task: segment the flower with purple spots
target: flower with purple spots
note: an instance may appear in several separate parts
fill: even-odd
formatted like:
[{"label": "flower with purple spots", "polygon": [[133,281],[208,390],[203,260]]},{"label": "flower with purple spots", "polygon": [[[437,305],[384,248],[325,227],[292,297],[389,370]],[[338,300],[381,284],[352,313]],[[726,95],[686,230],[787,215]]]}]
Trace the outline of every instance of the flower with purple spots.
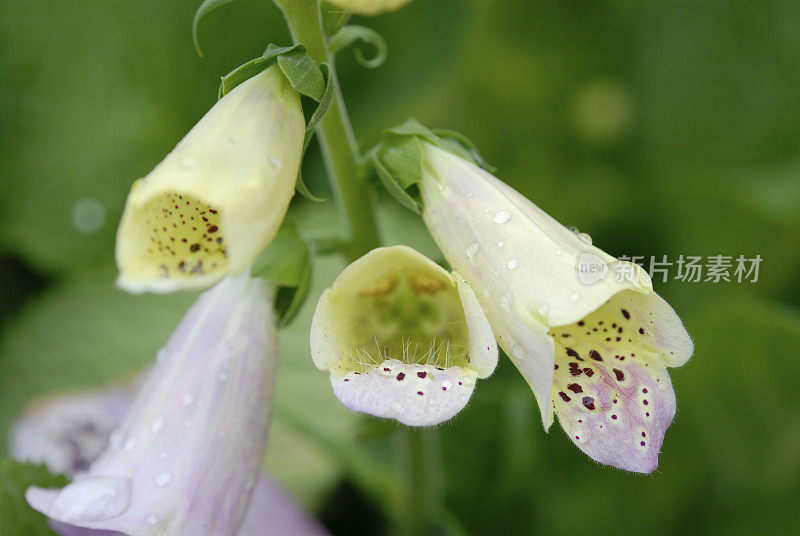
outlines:
[{"label": "flower with purple spots", "polygon": [[302,153],[305,123],[299,96],[275,64],[237,86],[218,101],[164,160],[145,177],[134,184],[128,197],[117,235],[116,259],[119,269],[118,286],[129,292],[171,292],[176,290],[208,288],[228,274],[239,274],[250,268],[256,258],[276,235],[293,196]]},{"label": "flower with purple spots", "polygon": [[[412,120],[388,132],[383,147],[376,152],[375,162],[389,190],[409,207],[419,210],[430,233],[453,269],[463,276],[475,293],[501,346],[531,386],[540,408],[545,429],[549,429],[556,413],[563,428],[581,450],[597,461],[630,471],[648,473],[656,469],[661,443],[675,413],[675,397],[666,368],[683,365],[693,353],[692,341],[672,308],[654,292],[649,275],[636,264],[620,261],[592,245],[590,236],[568,229],[476,163],[483,163],[472,148],[444,133],[442,138]],[[403,142],[411,136],[416,143]],[[409,176],[408,169],[420,170]],[[407,190],[412,184],[419,192]]]},{"label": "flower with purple spots", "polygon": [[334,392],[341,402],[350,409],[397,420],[407,425],[418,426],[433,425],[451,418],[465,407],[473,391],[476,379],[488,377],[497,364],[497,346],[488,323],[472,290],[458,273],[450,273],[413,249],[403,246],[393,246],[373,250],[348,266],[319,300],[311,327],[311,353],[317,368],[330,371]]}]

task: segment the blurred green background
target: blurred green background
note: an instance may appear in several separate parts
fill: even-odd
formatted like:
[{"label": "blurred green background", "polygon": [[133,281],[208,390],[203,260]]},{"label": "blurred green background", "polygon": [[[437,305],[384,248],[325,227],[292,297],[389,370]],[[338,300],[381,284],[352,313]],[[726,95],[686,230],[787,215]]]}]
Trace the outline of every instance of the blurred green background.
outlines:
[{"label": "blurred green background", "polygon": [[[389,58],[379,70],[363,70],[346,50],[338,58],[341,82],[357,134],[365,149],[378,140],[379,130],[413,115],[429,126],[458,129],[473,140],[502,177],[564,223],[590,233],[596,244],[615,255],[725,255],[763,258],[758,283],[656,282],[656,288],[680,313],[697,346],[693,360],[672,372],[679,412],[666,437],[658,471],[643,477],[596,465],[576,449],[557,425],[545,435],[531,392],[505,358],[491,380],[480,383],[466,411],[428,435],[441,456],[442,493],[450,531],[468,534],[797,534],[800,505],[800,366],[800,45],[800,4],[796,0],[710,1],[416,0],[404,10],[374,19],[353,19],[380,31],[389,43]],[[206,58],[198,58],[191,45],[190,23],[198,1],[31,0],[0,3],[0,453],[10,424],[31,400],[54,391],[95,388],[126,376],[150,361],[194,296],[128,296],[114,289],[113,236],[130,183],[148,172],[215,101],[219,76],[262,52],[268,42],[290,42],[277,10],[267,0],[240,0],[205,17],[199,29]],[[405,481],[394,424],[349,414],[332,395],[327,374],[315,370],[307,350],[307,331],[315,299],[313,294],[298,321],[283,333],[277,396],[266,467],[335,534],[385,534],[393,523],[386,488]],[[407,243],[434,257],[437,250],[415,217],[382,195],[381,225],[386,243]],[[297,199],[291,210],[307,236],[318,236],[336,223],[334,206]],[[305,177],[313,192],[329,197],[317,149],[312,145],[305,163]],[[323,258],[315,267],[315,294],[328,285],[343,266],[337,258]]]}]

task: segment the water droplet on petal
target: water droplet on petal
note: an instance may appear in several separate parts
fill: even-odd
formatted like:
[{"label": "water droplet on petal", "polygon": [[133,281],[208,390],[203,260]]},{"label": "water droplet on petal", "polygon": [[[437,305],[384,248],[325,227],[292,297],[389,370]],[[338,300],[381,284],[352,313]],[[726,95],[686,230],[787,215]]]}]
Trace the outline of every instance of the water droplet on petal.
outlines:
[{"label": "water droplet on petal", "polygon": [[158,433],[163,427],[164,421],[162,417],[158,417],[153,421],[151,429],[154,434]]},{"label": "water droplet on petal", "polygon": [[182,399],[182,403],[186,406],[187,406],[191,405],[194,401],[194,397],[192,394],[188,393],[183,395]]},{"label": "water droplet on petal", "polygon": [[471,258],[475,256],[479,248],[480,247],[478,243],[474,243],[467,247],[466,251],[467,257]]},{"label": "water droplet on petal", "polygon": [[232,135],[228,137],[228,139],[229,143],[234,144],[235,144],[239,141],[238,140],[237,136],[233,135]]},{"label": "water droplet on petal", "polygon": [[493,221],[498,224],[502,224],[507,222],[511,219],[512,215],[509,211],[505,210],[501,210],[494,214]]},{"label": "water droplet on petal", "polygon": [[156,516],[152,515],[151,515],[149,516],[148,516],[146,520],[145,520],[147,524],[152,526],[157,524],[158,523],[158,519]]},{"label": "water droplet on petal", "polygon": [[496,277],[501,275],[501,271],[502,270],[498,269],[493,272],[494,276],[496,276]]},{"label": "water droplet on petal", "polygon": [[507,265],[507,266],[509,270],[514,270],[518,267],[518,263],[517,259],[513,258],[508,260]]},{"label": "water droplet on petal", "polygon": [[512,292],[508,291],[501,296],[500,302],[501,306],[505,309],[509,309],[513,303],[514,296]]},{"label": "water droplet on petal", "polygon": [[547,304],[545,303],[539,307],[538,311],[540,315],[546,315],[549,310],[549,304]]},{"label": "water droplet on petal", "polygon": [[280,161],[272,156],[268,156],[268,161],[270,165],[271,166],[276,169],[280,167]]},{"label": "water droplet on petal", "polygon": [[562,250],[558,249],[557,251],[556,249],[555,255],[559,256],[563,254]]},{"label": "water droplet on petal", "polygon": [[592,243],[592,239],[590,235],[586,233],[578,233],[578,238],[582,241],[586,243],[591,245]]},{"label": "water droplet on petal", "polygon": [[52,504],[53,517],[68,523],[82,523],[99,521],[118,516],[130,506],[130,484],[128,479],[102,477],[75,480],[60,491]]},{"label": "water droplet on petal", "polygon": [[183,169],[192,169],[196,167],[197,167],[198,163],[196,159],[189,157],[187,157],[182,160],[180,164]]},{"label": "water droplet on petal", "polygon": [[125,443],[124,447],[126,451],[131,452],[135,449],[136,442],[135,438],[129,438]]},{"label": "water droplet on petal", "polygon": [[154,481],[157,486],[162,487],[166,486],[170,483],[172,479],[172,475],[167,472],[159,474]]},{"label": "water droplet on petal", "polygon": [[569,299],[573,303],[578,301],[579,300],[581,296],[580,293],[575,292],[575,293],[570,294]]},{"label": "water droplet on petal", "polygon": [[499,248],[502,248],[504,245],[504,241],[500,241],[497,243],[497,247]]}]

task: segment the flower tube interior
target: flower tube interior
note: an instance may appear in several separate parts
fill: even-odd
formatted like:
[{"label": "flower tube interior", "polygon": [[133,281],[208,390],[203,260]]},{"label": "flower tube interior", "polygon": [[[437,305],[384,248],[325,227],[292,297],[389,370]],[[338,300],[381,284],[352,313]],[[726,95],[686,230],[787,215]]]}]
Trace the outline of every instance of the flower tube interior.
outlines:
[{"label": "flower tube interior", "polygon": [[475,378],[489,376],[496,365],[497,347],[487,321],[472,291],[458,274],[451,274],[411,248],[396,246],[376,249],[350,265],[321,297],[312,326],[311,339],[312,355],[318,367],[330,371],[334,391],[343,403],[352,409],[383,417],[390,417],[411,425],[435,424],[453,416],[465,406],[474,388]]}]

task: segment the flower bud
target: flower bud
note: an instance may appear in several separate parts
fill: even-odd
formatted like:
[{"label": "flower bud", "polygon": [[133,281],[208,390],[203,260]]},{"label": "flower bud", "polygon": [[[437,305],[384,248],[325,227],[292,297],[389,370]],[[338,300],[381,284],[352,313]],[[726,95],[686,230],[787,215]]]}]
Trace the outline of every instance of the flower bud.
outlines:
[{"label": "flower bud", "polygon": [[243,518],[259,473],[267,435],[276,355],[276,337],[272,290],[262,281],[245,275],[226,279],[197,299],[157,357],[157,362],[142,385],[120,427],[110,436],[109,444],[101,456],[62,490],[28,488],[26,495],[29,504],[55,521],[84,528],[121,532],[131,536],[158,534],[184,535],[207,534],[235,534]]},{"label": "flower bud", "polygon": [[471,162],[426,141],[422,143],[422,177],[418,185],[421,192],[424,222],[452,267],[474,288],[501,346],[529,383],[539,403],[545,427],[549,428],[555,411],[563,428],[580,449],[598,461],[632,471],[649,472],[655,469],[662,440],[675,412],[675,398],[665,367],[682,365],[692,355],[693,344],[677,315],[652,289],[650,278],[637,264],[619,261],[591,244],[591,239],[567,229],[516,191]]},{"label": "flower bud", "polygon": [[326,0],[331,4],[339,8],[355,12],[361,15],[370,16],[378,15],[383,13],[397,10],[408,4],[412,0]]},{"label": "flower bud", "polygon": [[116,258],[120,273],[117,285],[130,292],[167,292],[208,287],[229,273],[240,273],[247,269],[277,232],[295,190],[305,131],[305,123],[298,95],[275,65],[237,86],[218,101],[173,150],[149,175],[133,184],[117,234]]},{"label": "flower bud", "polygon": [[493,371],[497,362],[497,346],[487,320],[471,289],[458,273],[450,273],[413,249],[403,246],[393,246],[373,250],[348,266],[319,300],[311,326],[311,353],[317,368],[330,371],[334,392],[341,402],[350,409],[397,420],[410,426],[427,426],[447,420],[464,408],[472,393],[476,378],[487,378]]}]

